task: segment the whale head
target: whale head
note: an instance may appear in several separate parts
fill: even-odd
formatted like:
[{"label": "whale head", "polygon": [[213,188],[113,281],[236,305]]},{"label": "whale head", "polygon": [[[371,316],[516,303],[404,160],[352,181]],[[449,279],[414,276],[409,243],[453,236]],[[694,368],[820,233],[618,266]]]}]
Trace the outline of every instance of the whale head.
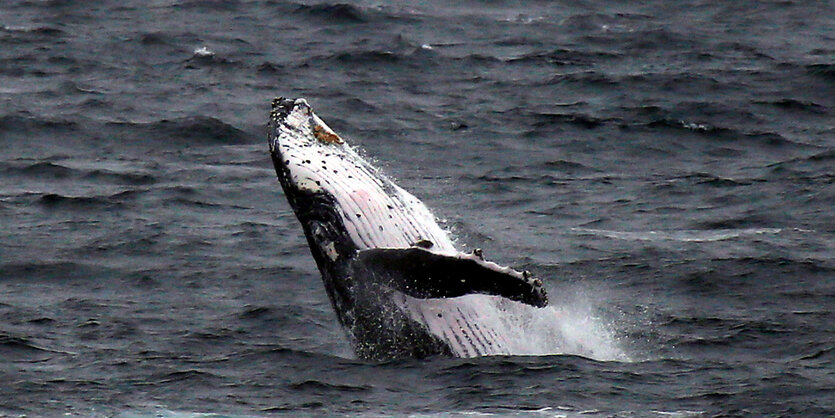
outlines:
[{"label": "whale head", "polygon": [[[345,244],[357,250],[373,248],[407,248],[418,242],[432,242],[434,251],[453,253],[457,252],[447,233],[437,223],[435,218],[421,201],[395,184],[364,159],[344,140],[316,115],[304,99],[289,99],[279,98],[274,100],[268,128],[270,152],[281,184],[287,198],[311,238],[321,247],[327,247],[325,252],[333,261],[344,252],[332,253],[334,236],[320,236],[319,229],[341,228]],[[321,219],[329,210],[327,222]]]},{"label": "whale head", "polygon": [[305,99],[294,99],[277,98],[273,101],[268,130],[268,136],[271,155],[275,158],[280,158],[276,161],[276,168],[283,167],[291,188],[301,191],[317,192],[323,189],[322,182],[327,176],[328,162],[334,162],[338,159],[345,159],[348,149],[343,140],[314,113]]},{"label": "whale head", "polygon": [[[340,282],[328,283],[328,279],[335,276],[333,269],[361,248],[361,240],[352,239],[349,229],[356,232],[357,227],[346,212],[345,199],[349,200],[354,188],[362,184],[351,186],[342,183],[355,179],[357,161],[361,161],[342,139],[315,114],[305,99],[294,99],[276,98],[273,102],[267,129],[270,152],[279,181],[286,197],[302,226],[315,260],[326,279],[326,288],[341,289]],[[331,298],[344,299],[333,293]]]}]

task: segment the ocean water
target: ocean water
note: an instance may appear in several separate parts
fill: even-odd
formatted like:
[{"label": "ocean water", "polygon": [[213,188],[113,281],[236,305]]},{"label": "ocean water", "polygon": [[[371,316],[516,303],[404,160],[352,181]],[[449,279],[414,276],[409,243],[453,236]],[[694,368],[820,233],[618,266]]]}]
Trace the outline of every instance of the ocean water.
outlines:
[{"label": "ocean water", "polygon": [[[259,416],[277,413],[321,415],[471,415],[598,416],[835,415],[835,5],[827,1],[456,2],[122,1],[10,0],[0,7],[0,416]],[[556,348],[545,354],[522,349],[515,357],[402,359],[379,363],[355,359],[332,310],[298,224],[282,194],[269,159],[264,126],[274,96],[305,97],[323,119],[402,186],[424,200],[464,249],[482,247],[488,259],[534,272],[548,287],[552,305],[521,325],[536,330],[529,344]]]}]

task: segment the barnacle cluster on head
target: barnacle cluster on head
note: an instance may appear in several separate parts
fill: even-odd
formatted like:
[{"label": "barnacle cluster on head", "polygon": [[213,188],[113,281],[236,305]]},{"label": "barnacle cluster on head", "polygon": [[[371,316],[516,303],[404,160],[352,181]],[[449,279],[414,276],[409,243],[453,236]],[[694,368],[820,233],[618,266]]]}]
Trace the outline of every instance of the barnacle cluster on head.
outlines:
[{"label": "barnacle cluster on head", "polygon": [[318,124],[314,124],[313,127],[313,133],[316,138],[321,142],[328,144],[341,144],[345,142],[335,133],[326,126]]}]

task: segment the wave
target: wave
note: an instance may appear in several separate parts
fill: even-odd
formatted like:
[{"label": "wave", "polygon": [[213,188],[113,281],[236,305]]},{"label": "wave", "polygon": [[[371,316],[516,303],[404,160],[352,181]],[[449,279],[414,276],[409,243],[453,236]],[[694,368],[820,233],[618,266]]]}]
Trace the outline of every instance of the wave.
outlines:
[{"label": "wave", "polygon": [[158,180],[156,176],[144,173],[120,172],[116,172],[108,170],[98,169],[87,172],[82,178],[96,180],[102,180],[117,184],[132,185],[147,185],[156,183]]},{"label": "wave", "polygon": [[[701,284],[711,286],[720,285],[740,290],[739,283],[750,283],[751,272],[767,272],[758,283],[757,287],[772,296],[786,297],[786,300],[801,301],[806,298],[825,300],[834,296],[833,291],[823,284],[835,271],[835,266],[826,258],[815,258],[805,253],[796,253],[792,255],[781,256],[768,254],[757,256],[719,258],[709,261],[716,268],[710,270],[721,275],[722,280],[715,280],[715,276],[709,281],[704,277],[699,277]],[[797,283],[788,283],[782,280],[786,277],[803,278]],[[816,283],[811,289],[807,286],[797,287],[804,281],[809,284]],[[819,276],[821,280],[816,280],[813,276]]]},{"label": "wave", "polygon": [[757,144],[772,147],[808,147],[809,145],[791,140],[776,132],[758,131],[746,131],[746,130],[714,125],[709,123],[691,121],[679,119],[662,118],[645,123],[641,123],[621,126],[627,129],[637,127],[657,128],[678,130],[685,131],[703,136],[706,138],[731,142],[738,140],[752,141]]},{"label": "wave", "polygon": [[676,178],[679,179],[690,181],[697,185],[706,185],[721,188],[743,186],[749,186],[756,182],[761,182],[765,180],[753,179],[728,178],[708,173],[696,172]]},{"label": "wave", "polygon": [[71,210],[87,210],[107,206],[112,206],[107,197],[66,196],[54,193],[43,194],[38,200],[38,203],[46,207],[54,209]]},{"label": "wave", "polygon": [[604,25],[598,27],[604,31],[595,31],[580,37],[586,44],[605,46],[629,52],[631,54],[639,54],[644,51],[687,51],[709,49],[699,38],[661,28],[636,29],[629,25]]},{"label": "wave", "polygon": [[[145,236],[135,237],[133,233],[126,232],[118,234],[118,239],[111,236],[104,238],[94,240],[78,248],[79,253],[101,254],[103,252],[110,254],[124,254],[133,257],[141,255],[148,255],[153,256],[159,254],[160,243],[165,242],[166,234],[162,233],[152,233]],[[156,284],[154,280],[144,274],[134,280],[135,284],[139,287],[151,287]],[[127,237],[123,235],[132,235]]]},{"label": "wave", "polygon": [[14,26],[4,25],[0,27],[0,31],[14,33],[32,33],[52,35],[57,35],[65,33],[60,29],[48,26]]},{"label": "wave", "polygon": [[244,310],[236,316],[241,319],[259,319],[265,316],[271,316],[275,314],[272,309],[268,307],[260,306],[247,306]]},{"label": "wave", "polygon": [[350,64],[357,64],[361,63],[367,65],[371,64],[376,65],[382,65],[398,63],[408,59],[407,55],[385,50],[370,50],[368,51],[358,51],[339,53],[333,56],[332,59],[341,63]]},{"label": "wave", "polygon": [[138,40],[141,44],[146,46],[161,45],[172,45],[176,42],[173,42],[177,35],[161,32],[150,32],[140,35]]},{"label": "wave", "polygon": [[[516,107],[508,109],[494,112],[495,114],[514,119],[521,119],[525,121],[526,126],[530,126],[536,129],[529,129],[525,134],[527,137],[541,133],[540,131],[562,126],[572,126],[584,129],[594,129],[609,125],[617,126],[626,123],[621,120],[614,118],[599,118],[585,113],[577,112],[565,112],[539,111]],[[553,107],[570,108],[581,104],[579,103],[557,106]]]},{"label": "wave", "polygon": [[[200,208],[215,208],[230,207],[224,204],[211,202],[190,198],[178,197],[174,197],[165,199],[164,204],[168,205],[172,204]],[[236,206],[231,206],[236,208],[240,208],[242,207]]]},{"label": "wave", "polygon": [[78,123],[72,120],[60,119],[56,119],[26,115],[15,114],[0,116],[0,131],[23,132],[27,132],[37,130],[53,130],[76,131],[80,128]]},{"label": "wave", "polygon": [[699,74],[691,72],[652,72],[632,74],[617,74],[595,70],[588,70],[584,71],[564,73],[555,75],[550,79],[550,83],[575,85],[579,88],[600,87],[612,88],[619,87],[632,90],[638,89],[643,90],[659,90],[674,93],[686,93],[712,91],[721,91],[727,88],[728,84],[716,78],[706,74]]},{"label": "wave", "polygon": [[211,1],[203,0],[181,0],[168,7],[190,11],[194,10],[198,11],[214,12],[212,11],[223,12],[230,12],[238,10],[241,5],[241,0],[215,0]]},{"label": "wave", "polygon": [[200,144],[240,144],[252,141],[253,136],[244,131],[213,117],[203,116],[190,116],[176,119],[166,119],[150,123],[132,122],[108,122],[106,126],[119,132],[122,137],[126,136],[133,141],[167,141],[186,142]]},{"label": "wave", "polygon": [[774,226],[775,219],[765,214],[753,214],[734,217],[728,217],[717,220],[708,220],[695,222],[691,225],[698,230],[751,230],[756,231],[761,229],[767,232],[770,228],[764,225]]},{"label": "wave", "polygon": [[788,160],[773,164],[770,167],[779,169],[806,163],[823,163],[828,164],[835,161],[835,149],[831,149],[803,157],[793,158]]},{"label": "wave", "polygon": [[365,13],[357,7],[343,3],[328,4],[330,3],[323,3],[315,5],[301,5],[292,13],[299,15],[323,21],[327,23],[365,23],[368,19]]},{"label": "wave", "polygon": [[[581,66],[590,66],[604,59],[617,58],[617,54],[600,51],[587,52],[562,49],[529,53],[518,56],[505,57],[482,52],[473,52],[462,54],[443,54],[436,51],[441,45],[418,44],[399,35],[394,41],[380,42],[376,45],[354,50],[344,50],[325,55],[315,56],[304,61],[299,67],[319,66],[327,64],[336,65],[352,64],[385,66],[410,64],[420,70],[435,67],[448,67],[457,70],[463,66],[497,67],[503,66],[509,71],[514,69],[509,67],[526,65]],[[554,76],[549,83],[569,82],[586,83],[600,81],[602,85],[614,85],[620,82],[619,78],[593,71]],[[673,79],[668,82],[673,83],[681,80]]]},{"label": "wave", "polygon": [[1,171],[6,175],[21,175],[42,178],[50,178],[57,179],[70,177],[78,174],[76,170],[57,164],[50,162],[38,162],[33,164],[22,166],[8,165]]},{"label": "wave", "polygon": [[782,109],[788,110],[803,111],[818,114],[825,114],[829,111],[827,107],[811,101],[805,101],[786,98],[769,101],[756,101],[753,103],[772,106]]},{"label": "wave", "polygon": [[36,202],[42,207],[51,210],[90,211],[88,210],[107,210],[122,209],[128,203],[134,200],[140,192],[132,190],[125,190],[114,194],[94,196],[71,196],[54,193],[49,193],[41,194]]},{"label": "wave", "polygon": [[835,64],[811,64],[806,66],[807,72],[811,75],[823,78],[829,81],[835,81]]},{"label": "wave", "polygon": [[57,354],[73,354],[65,352],[51,349],[39,345],[27,338],[12,335],[0,332],[0,356],[4,361],[15,362],[42,362],[49,359]]},{"label": "wave", "polygon": [[66,35],[66,32],[58,28],[50,26],[28,26],[2,25],[0,28],[0,38],[6,46],[12,43],[29,43],[33,41],[56,41],[52,38],[60,38]]},{"label": "wave", "polygon": [[285,72],[285,70],[283,65],[267,61],[257,65],[256,70],[259,74],[266,75],[272,75],[281,74]]},{"label": "wave", "polygon": [[[809,186],[818,185],[824,189],[820,190],[827,190],[835,178],[835,174],[826,170],[835,162],[835,150],[827,150],[821,152],[806,156],[794,158],[769,165],[771,177],[779,181],[801,181]],[[816,193],[815,196],[825,196],[826,194]]]},{"label": "wave", "polygon": [[[256,138],[260,140],[261,136],[243,130],[210,116],[197,115],[171,119],[165,119],[149,122],[138,122],[122,121],[102,123],[94,120],[89,120],[82,117],[78,120],[56,119],[27,115],[15,114],[0,116],[0,132],[19,135],[25,135],[27,139],[52,134],[71,134],[74,141],[83,146],[90,144],[89,137],[103,141],[116,140],[120,147],[160,142],[180,144],[184,142],[191,144],[206,144],[235,145],[253,142]],[[86,138],[81,134],[87,134]]]},{"label": "wave", "polygon": [[580,235],[601,236],[614,239],[630,241],[667,241],[690,242],[710,242],[721,241],[743,237],[770,234],[772,235],[781,233],[783,229],[777,228],[749,228],[735,229],[731,228],[704,230],[700,229],[696,230],[653,231],[618,231],[583,228],[572,228],[570,229]]},{"label": "wave", "polygon": [[[825,359],[828,357],[835,357],[835,346],[831,346],[829,347],[817,350],[813,353],[801,356],[798,360],[818,360]],[[827,359],[828,361],[832,361],[832,359]]]},{"label": "wave", "polygon": [[557,66],[593,66],[598,65],[603,61],[612,59],[621,58],[620,54],[614,52],[600,51],[587,51],[560,48],[550,51],[539,51],[512,58],[505,60],[510,64],[521,64],[526,63],[545,64]]},{"label": "wave", "polygon": [[550,84],[576,84],[586,88],[598,87],[603,88],[612,88],[619,84],[617,77],[597,71],[591,70],[587,71],[561,74],[554,75],[550,80]]},{"label": "wave", "polygon": [[104,181],[112,184],[135,185],[144,185],[156,183],[158,181],[157,177],[147,173],[125,172],[120,172],[103,169],[97,169],[87,170],[67,167],[50,161],[43,161],[22,166],[18,165],[0,163],[0,172],[6,175],[12,176],[16,175],[41,179],[49,178],[54,179],[79,179],[99,181]]},{"label": "wave", "polygon": [[289,388],[296,391],[314,393],[318,395],[323,393],[332,392],[337,392],[341,393],[348,392],[368,392],[374,389],[373,387],[368,385],[361,385],[357,386],[344,384],[337,384],[316,380],[307,380],[302,382],[289,384]]},{"label": "wave", "polygon": [[823,162],[827,163],[832,162],[835,158],[835,149],[831,150],[828,150],[811,156],[805,159],[808,161],[815,162]]},{"label": "wave", "polygon": [[254,363],[280,361],[285,362],[289,361],[292,364],[308,364],[314,367],[321,367],[321,365],[333,364],[336,361],[343,363],[350,363],[353,361],[340,356],[299,349],[290,348],[276,344],[254,344],[236,353],[233,360],[237,363],[247,366]]},{"label": "wave", "polygon": [[30,341],[24,338],[5,334],[0,334],[0,349],[7,354],[11,351],[38,352],[44,352],[49,351],[35,345]]},{"label": "wave", "polygon": [[554,170],[559,172],[571,174],[580,173],[595,173],[600,171],[596,169],[576,162],[564,160],[551,160],[553,161],[548,161],[543,164],[546,169],[550,170]]},{"label": "wave", "polygon": [[426,53],[416,48],[394,46],[390,49],[382,46],[374,49],[364,49],[338,52],[333,54],[314,56],[299,64],[297,68],[303,68],[327,66],[335,66],[340,67],[353,66],[373,67],[376,71],[386,69],[393,72],[406,68],[417,71],[423,71],[437,64],[434,60],[425,60]]},{"label": "wave", "polygon": [[87,279],[93,277],[100,277],[102,274],[102,268],[80,263],[63,261],[33,261],[31,262],[22,262],[16,263],[0,264],[0,279],[4,280],[29,281],[37,280],[54,281],[62,281],[70,279]]},{"label": "wave", "polygon": [[171,383],[184,384],[206,384],[213,381],[222,382],[223,378],[220,376],[210,372],[196,369],[187,369],[183,370],[179,370],[147,377],[147,384],[163,385]]},{"label": "wave", "polygon": [[[728,319],[706,317],[704,318],[675,318],[663,326],[681,330],[670,343],[680,349],[696,349],[713,346],[739,345],[754,341],[759,341],[765,338],[774,338],[778,335],[787,335],[795,333],[796,329],[788,324],[770,321],[760,320]],[[687,330],[698,329],[699,333],[695,336]]]},{"label": "wave", "polygon": [[604,29],[623,29],[627,28],[626,24],[634,25],[653,20],[653,16],[644,14],[630,13],[625,12],[605,14],[606,13],[586,13],[578,12],[567,17],[560,22],[560,26],[567,30],[580,32],[597,31]]},{"label": "wave", "polygon": [[[523,135],[528,137],[537,136],[554,131],[572,127],[591,130],[602,129],[616,129],[620,131],[638,130],[645,131],[671,130],[696,135],[716,145],[723,143],[734,145],[751,144],[775,148],[785,147],[802,148],[817,148],[813,145],[789,139],[779,132],[763,130],[756,130],[758,125],[752,125],[750,129],[743,126],[719,124],[723,122],[710,122],[697,119],[701,115],[708,120],[715,119],[716,114],[739,113],[733,117],[746,120],[754,119],[754,115],[726,110],[722,105],[715,109],[713,103],[685,103],[676,111],[654,106],[623,107],[615,112],[607,112],[611,117],[602,117],[579,111],[564,111],[534,110],[516,107],[494,112],[512,123],[526,122],[524,126],[532,128],[526,130]],[[600,83],[607,84],[614,81],[603,77],[584,81],[588,83]],[[741,152],[725,147],[724,151]],[[582,108],[584,103],[578,103],[578,107]],[[729,156],[721,152],[719,155]],[[682,118],[684,114],[687,119]]]},{"label": "wave", "polygon": [[185,69],[198,69],[206,67],[219,66],[233,66],[239,64],[239,63],[219,55],[214,51],[213,51],[204,46],[194,49],[190,58],[186,59],[183,63]]},{"label": "wave", "polygon": [[572,125],[587,129],[593,129],[601,126],[612,120],[602,119],[583,114],[575,113],[564,114],[548,113],[539,113],[535,115],[536,119],[532,126],[539,128],[554,125]]}]

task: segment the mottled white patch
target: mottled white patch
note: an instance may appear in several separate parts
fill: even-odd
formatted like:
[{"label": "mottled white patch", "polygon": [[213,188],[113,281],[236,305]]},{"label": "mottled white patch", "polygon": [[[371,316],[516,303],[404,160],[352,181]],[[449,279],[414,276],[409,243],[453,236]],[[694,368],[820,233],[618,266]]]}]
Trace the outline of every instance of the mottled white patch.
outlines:
[{"label": "mottled white patch", "polygon": [[329,242],[328,244],[324,246],[324,248],[326,255],[332,260],[330,261],[335,261],[338,257],[339,255],[337,251],[333,242]]},{"label": "mottled white patch", "polygon": [[298,189],[313,192],[321,191],[323,189],[319,185],[316,180],[311,179],[310,177],[294,176],[293,181]]}]

